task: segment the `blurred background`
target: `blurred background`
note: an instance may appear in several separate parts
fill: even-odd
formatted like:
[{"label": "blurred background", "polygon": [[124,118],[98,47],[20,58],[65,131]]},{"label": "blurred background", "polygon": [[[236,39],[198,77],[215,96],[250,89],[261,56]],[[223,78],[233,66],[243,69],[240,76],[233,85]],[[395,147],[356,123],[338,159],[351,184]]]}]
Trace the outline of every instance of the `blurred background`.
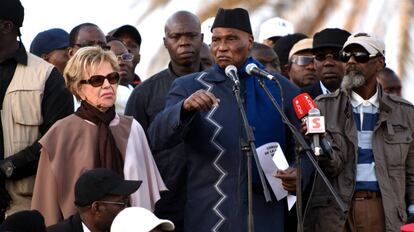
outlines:
[{"label": "blurred background", "polygon": [[[143,80],[160,71],[166,67],[169,60],[168,55],[162,44],[162,40],[164,33],[164,24],[167,18],[175,12],[181,10],[186,10],[197,14],[202,22],[216,14],[218,8],[230,8],[241,7],[249,10],[254,35],[257,39],[260,24],[267,19],[277,16],[288,20],[293,24],[296,32],[300,32],[310,36],[326,27],[337,27],[345,29],[352,33],[361,32],[373,32],[383,39],[386,45],[386,60],[387,66],[395,71],[401,79],[403,84],[403,97],[414,103],[414,0],[206,0],[73,0],[69,1],[55,0],[21,0],[25,10],[25,19],[21,30],[23,42],[27,50],[32,40],[37,33],[55,27],[62,28],[68,32],[79,23],[90,22],[95,23],[106,33],[113,29],[125,24],[130,24],[136,26],[142,36],[141,53],[141,61],[135,71]],[[207,32],[204,36],[209,36]]]}]

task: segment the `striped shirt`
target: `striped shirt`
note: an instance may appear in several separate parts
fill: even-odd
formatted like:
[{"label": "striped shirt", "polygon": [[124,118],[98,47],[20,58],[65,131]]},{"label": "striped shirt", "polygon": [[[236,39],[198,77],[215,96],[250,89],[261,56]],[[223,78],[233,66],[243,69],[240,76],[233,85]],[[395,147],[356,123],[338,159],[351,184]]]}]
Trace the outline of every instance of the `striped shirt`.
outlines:
[{"label": "striped shirt", "polygon": [[369,100],[365,100],[356,93],[352,91],[351,102],[357,130],[358,142],[358,152],[356,174],[356,190],[380,191],[376,176],[375,169],[375,162],[372,147],[372,138],[375,125],[377,123],[379,116],[379,109],[378,90]]}]

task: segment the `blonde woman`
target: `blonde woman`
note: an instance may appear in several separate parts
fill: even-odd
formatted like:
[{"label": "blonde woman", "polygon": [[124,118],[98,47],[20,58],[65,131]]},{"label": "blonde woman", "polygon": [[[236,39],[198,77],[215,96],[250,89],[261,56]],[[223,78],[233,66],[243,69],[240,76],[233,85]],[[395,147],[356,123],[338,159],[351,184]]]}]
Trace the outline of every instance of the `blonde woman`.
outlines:
[{"label": "blonde woman", "polygon": [[42,147],[32,202],[32,208],[38,210],[44,215],[46,224],[51,225],[75,213],[76,209],[74,203],[74,184],[81,174],[88,170],[101,167],[111,169],[122,175],[128,180],[142,180],[143,182],[139,190],[131,196],[131,205],[144,207],[152,211],[156,201],[160,198],[159,192],[166,189],[152,156],[143,130],[139,123],[131,117],[116,115],[114,106],[119,79],[117,57],[110,51],[105,51],[99,47],[86,47],[78,50],[76,54],[69,60],[64,72],[67,87],[81,102],[80,108],[73,114],[57,122],[39,141]]}]

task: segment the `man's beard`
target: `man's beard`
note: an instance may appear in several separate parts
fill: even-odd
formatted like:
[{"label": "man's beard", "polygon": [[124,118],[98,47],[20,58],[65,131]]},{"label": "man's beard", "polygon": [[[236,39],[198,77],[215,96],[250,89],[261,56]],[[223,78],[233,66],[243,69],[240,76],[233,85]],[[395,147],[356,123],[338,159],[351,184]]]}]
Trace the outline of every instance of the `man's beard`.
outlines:
[{"label": "man's beard", "polygon": [[341,89],[349,93],[352,89],[360,87],[364,85],[365,83],[365,78],[361,70],[352,70],[350,71],[346,71],[346,74],[343,79],[341,85]]}]

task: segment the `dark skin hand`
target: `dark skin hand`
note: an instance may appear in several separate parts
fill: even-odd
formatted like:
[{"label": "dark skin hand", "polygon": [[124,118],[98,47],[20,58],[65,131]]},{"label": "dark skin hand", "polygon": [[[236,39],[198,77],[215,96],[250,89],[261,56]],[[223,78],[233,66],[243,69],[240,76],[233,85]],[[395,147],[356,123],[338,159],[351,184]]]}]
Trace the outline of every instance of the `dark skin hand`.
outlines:
[{"label": "dark skin hand", "polygon": [[205,90],[198,90],[192,94],[185,100],[183,104],[182,109],[184,113],[187,113],[195,111],[206,111],[210,110],[213,106],[218,106],[220,99],[216,98],[214,94]]},{"label": "dark skin hand", "polygon": [[288,169],[284,170],[278,170],[274,176],[274,177],[278,178],[282,180],[282,185],[285,190],[289,192],[296,192],[296,178],[297,172],[296,168],[290,167]]}]

